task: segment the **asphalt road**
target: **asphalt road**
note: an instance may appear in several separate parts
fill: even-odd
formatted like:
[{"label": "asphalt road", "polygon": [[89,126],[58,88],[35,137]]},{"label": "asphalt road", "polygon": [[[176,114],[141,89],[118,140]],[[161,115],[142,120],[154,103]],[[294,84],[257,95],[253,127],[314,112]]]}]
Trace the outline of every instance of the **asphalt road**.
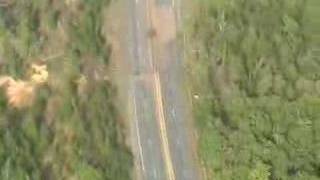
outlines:
[{"label": "asphalt road", "polygon": [[152,62],[153,60],[151,50],[151,45],[147,36],[148,26],[146,14],[146,4],[145,0],[129,0],[128,7],[130,19],[129,22],[129,34],[128,38],[129,46],[129,56],[132,72],[131,76],[130,97],[132,99],[133,115],[133,134],[134,138],[135,154],[137,158],[136,166],[138,166],[138,179],[149,180],[162,180],[167,179],[167,175],[161,145],[160,134],[156,116],[155,97],[152,81],[153,67]]},{"label": "asphalt road", "polygon": [[162,61],[168,60],[165,66],[161,68],[160,73],[164,103],[165,118],[167,126],[167,130],[173,166],[174,166],[175,174],[177,180],[196,180],[200,179],[199,172],[199,168],[197,165],[195,155],[196,154],[193,150],[192,143],[192,128],[190,127],[190,123],[192,116],[188,103],[186,99],[186,94],[183,82],[184,81],[183,76],[182,59],[178,52],[178,48],[175,41],[172,41],[165,45],[165,50],[160,58],[166,58]]},{"label": "asphalt road", "polygon": [[[167,179],[172,180],[200,180],[193,152],[190,137],[191,133],[188,125],[188,121],[191,115],[183,92],[182,65],[175,39],[164,45],[162,54],[159,57],[154,55],[151,42],[148,33],[150,29],[150,20],[148,10],[148,0],[128,0],[129,27],[128,32],[128,52],[132,71],[131,74],[130,97],[132,101],[133,119],[132,123],[134,140],[134,153],[136,156],[136,163],[138,174],[138,179],[149,180],[163,180]],[[166,0],[157,2],[158,6],[165,6],[171,9],[172,1]],[[160,60],[166,62],[163,67],[155,67],[156,61]]]}]

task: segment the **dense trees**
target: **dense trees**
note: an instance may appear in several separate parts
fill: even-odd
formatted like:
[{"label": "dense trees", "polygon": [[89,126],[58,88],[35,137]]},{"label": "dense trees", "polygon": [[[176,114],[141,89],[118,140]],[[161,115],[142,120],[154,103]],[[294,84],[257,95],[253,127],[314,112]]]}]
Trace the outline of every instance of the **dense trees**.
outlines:
[{"label": "dense trees", "polygon": [[195,79],[192,84],[193,90],[200,98],[194,101],[196,120],[200,131],[200,154],[207,169],[210,179],[308,179],[320,179],[320,114],[318,109],[320,104],[320,93],[319,34],[314,34],[319,26],[315,21],[320,5],[319,1],[285,0],[258,1],[254,0],[209,1],[203,0],[195,3],[194,17],[188,20],[188,36],[187,41],[194,42],[188,45],[189,65],[190,77]]}]

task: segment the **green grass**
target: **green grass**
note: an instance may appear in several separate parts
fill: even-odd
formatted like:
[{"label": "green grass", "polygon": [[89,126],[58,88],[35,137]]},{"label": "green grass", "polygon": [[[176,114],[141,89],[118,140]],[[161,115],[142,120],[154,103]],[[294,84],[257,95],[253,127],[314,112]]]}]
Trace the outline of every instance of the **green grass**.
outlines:
[{"label": "green grass", "polygon": [[[130,172],[132,167],[132,155],[124,144],[123,128],[119,124],[120,116],[114,104],[116,91],[112,84],[105,78],[108,74],[107,70],[109,59],[109,47],[102,30],[103,12],[108,5],[108,0],[91,1],[87,0],[80,0],[68,6],[64,1],[33,0],[31,1],[14,1],[8,6],[0,7],[0,55],[1,65],[0,70],[1,74],[24,79],[28,73],[29,65],[34,62],[46,60],[50,76],[48,84],[38,90],[36,101],[32,107],[19,110],[9,107],[2,91],[0,97],[0,180],[75,179],[92,180],[97,179],[126,180],[131,178]],[[75,82],[82,76],[86,77],[87,83],[80,85]]]},{"label": "green grass", "polygon": [[194,3],[193,15],[186,21],[187,35],[186,54],[189,59],[188,66],[192,91],[199,95],[199,99],[194,99],[194,112],[199,134],[199,151],[200,157],[207,171],[208,179],[227,179],[248,180],[252,179],[307,180],[320,179],[320,120],[319,113],[320,93],[319,34],[320,26],[319,1],[313,0],[306,1],[294,0],[274,0],[266,1],[244,0],[219,1],[201,0]]}]

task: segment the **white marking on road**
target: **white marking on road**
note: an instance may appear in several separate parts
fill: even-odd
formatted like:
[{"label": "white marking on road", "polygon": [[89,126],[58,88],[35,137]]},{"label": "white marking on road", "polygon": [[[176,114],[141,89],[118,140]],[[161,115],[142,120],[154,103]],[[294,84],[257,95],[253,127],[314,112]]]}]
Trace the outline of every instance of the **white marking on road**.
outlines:
[{"label": "white marking on road", "polygon": [[175,109],[173,108],[171,111],[173,117],[175,120],[176,116]]},{"label": "white marking on road", "polygon": [[136,25],[137,23],[137,30],[140,31],[140,26],[141,28],[140,23],[140,21],[137,21]]},{"label": "white marking on road", "polygon": [[144,170],[145,172],[145,167],[144,162],[142,148],[140,135],[140,131],[138,123],[137,115],[136,100],[134,96],[133,100],[134,106],[135,122],[135,126],[137,134],[138,141],[139,153],[141,164],[143,172]]},{"label": "white marking on road", "polygon": [[139,0],[135,0],[136,3],[139,3]]},{"label": "white marking on road", "polygon": [[149,146],[153,146],[153,143],[151,139],[149,138],[147,141]]},{"label": "white marking on road", "polygon": [[181,141],[177,138],[176,139],[176,143],[177,145],[181,145]]},{"label": "white marking on road", "polygon": [[158,175],[157,170],[157,169],[154,168],[153,171],[153,175],[154,179],[157,179],[157,173]]}]

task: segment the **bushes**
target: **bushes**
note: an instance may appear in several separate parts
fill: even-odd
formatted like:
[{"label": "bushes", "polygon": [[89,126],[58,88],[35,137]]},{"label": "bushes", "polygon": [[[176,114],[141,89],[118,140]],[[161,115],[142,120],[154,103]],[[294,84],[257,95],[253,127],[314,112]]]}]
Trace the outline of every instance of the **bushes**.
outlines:
[{"label": "bushes", "polygon": [[316,1],[284,0],[258,1],[250,0],[224,1],[204,1],[197,2],[194,18],[189,20],[189,32],[190,42],[196,42],[188,46],[193,49],[199,50],[199,55],[195,56],[190,52],[186,52],[192,60],[189,66],[192,78],[197,72],[197,67],[208,68],[208,72],[201,77],[197,77],[204,85],[200,86],[193,83],[193,91],[198,94],[200,98],[194,102],[195,114],[200,130],[200,153],[212,179],[319,179],[319,151],[320,139],[318,118],[319,114],[316,110],[320,99],[318,86],[319,78],[319,56],[317,56],[319,45],[315,34],[310,34],[310,30],[319,25],[308,22],[316,15],[310,12],[310,6],[320,6]]},{"label": "bushes", "polygon": [[12,5],[0,8],[0,34],[1,74],[11,75],[15,78],[25,79],[29,72],[29,66],[33,63],[44,63],[48,65],[49,80],[46,85],[38,90],[36,99],[32,107],[19,110],[8,106],[3,93],[1,91],[0,100],[0,179],[85,179],[121,179],[125,180],[130,179],[130,169],[132,165],[132,156],[124,144],[124,136],[117,122],[119,115],[113,104],[115,91],[111,83],[106,79],[109,56],[107,43],[102,33],[103,11],[108,2],[103,0],[95,1],[71,1],[67,3],[63,1],[34,0],[32,1],[15,1]]}]

